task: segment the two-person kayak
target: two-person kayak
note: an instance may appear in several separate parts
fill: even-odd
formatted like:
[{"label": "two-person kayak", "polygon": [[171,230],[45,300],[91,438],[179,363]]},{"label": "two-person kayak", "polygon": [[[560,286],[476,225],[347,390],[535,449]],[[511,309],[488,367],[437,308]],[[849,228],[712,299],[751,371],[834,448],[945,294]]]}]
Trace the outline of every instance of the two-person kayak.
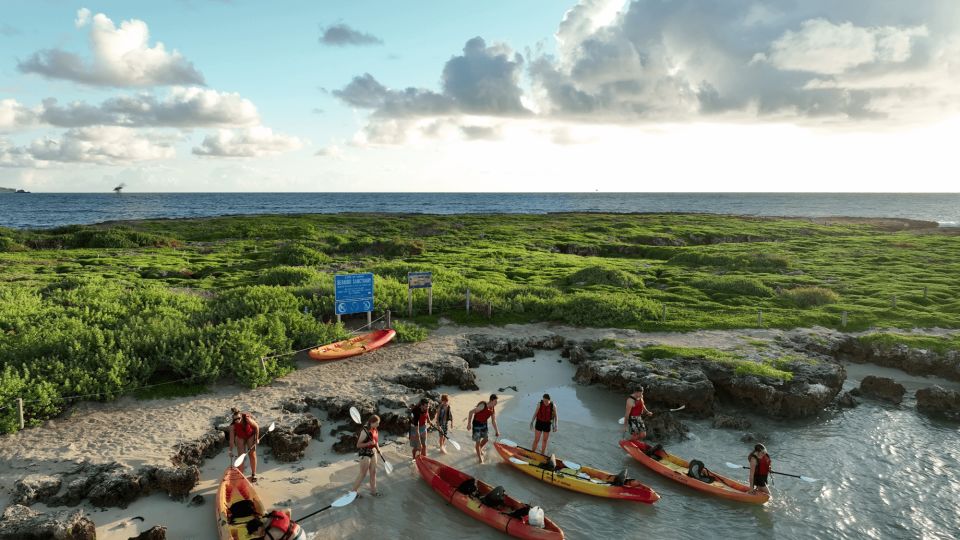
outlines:
[{"label": "two-person kayak", "polygon": [[312,359],[323,361],[343,359],[359,355],[379,348],[391,341],[396,335],[396,331],[392,329],[385,329],[372,332],[312,349],[307,353]]}]

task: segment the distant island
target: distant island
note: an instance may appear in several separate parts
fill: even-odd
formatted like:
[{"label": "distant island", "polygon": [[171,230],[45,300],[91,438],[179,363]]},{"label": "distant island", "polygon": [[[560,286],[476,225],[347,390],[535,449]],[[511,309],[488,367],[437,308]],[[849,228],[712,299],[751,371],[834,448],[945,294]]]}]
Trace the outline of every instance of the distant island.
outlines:
[{"label": "distant island", "polygon": [[0,187],[0,193],[31,193],[28,191],[26,191],[22,189],[18,189],[10,188]]}]

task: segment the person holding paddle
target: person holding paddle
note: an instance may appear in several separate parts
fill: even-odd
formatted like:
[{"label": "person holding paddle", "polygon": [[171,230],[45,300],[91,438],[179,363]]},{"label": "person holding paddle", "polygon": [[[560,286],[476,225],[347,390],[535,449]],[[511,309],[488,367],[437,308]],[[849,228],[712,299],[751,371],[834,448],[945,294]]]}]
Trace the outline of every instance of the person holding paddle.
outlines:
[{"label": "person holding paddle", "polygon": [[633,393],[628,396],[626,400],[625,418],[626,418],[622,432],[625,433],[629,428],[631,436],[630,440],[640,440],[645,438],[647,429],[642,416],[651,416],[654,414],[645,407],[644,397],[644,390],[642,386],[638,386]]},{"label": "person holding paddle", "polygon": [[436,425],[439,433],[439,449],[442,454],[447,454],[446,445],[448,431],[453,424],[452,410],[449,403],[449,398],[448,394],[441,394],[440,399],[440,403],[435,418]]},{"label": "person holding paddle", "polygon": [[557,432],[558,428],[558,417],[556,405],[552,402],[549,394],[544,394],[538,406],[530,423],[531,429],[535,430],[535,437],[531,449],[535,452],[542,435],[542,445],[541,454],[545,454],[546,449],[551,431]]},{"label": "person holding paddle", "polygon": [[[251,414],[246,412],[242,413],[236,408],[231,408],[232,420],[229,429],[229,455],[232,464],[235,446],[238,454],[247,453],[251,464],[251,475],[248,479],[252,482],[256,482],[257,458],[256,447],[260,437],[260,427]],[[242,473],[246,465],[241,462],[239,467]]]},{"label": "person holding paddle", "polygon": [[772,467],[772,461],[764,445],[759,443],[754,446],[754,451],[749,454],[748,459],[750,470],[749,474],[750,492],[754,493],[758,491],[769,494],[769,490],[767,486],[768,476]]},{"label": "person holding paddle", "polygon": [[412,455],[412,461],[416,461],[418,454],[425,457],[427,456],[426,448],[427,440],[427,426],[432,424],[430,419],[429,408],[430,399],[426,398],[422,398],[418,404],[412,407],[409,412],[409,443],[411,447]]},{"label": "person holding paddle", "polygon": [[362,430],[358,436],[357,444],[358,452],[360,459],[360,473],[350,490],[356,492],[366,476],[369,472],[371,494],[376,497],[381,496],[377,489],[375,452],[379,454],[379,447],[378,443],[379,437],[378,429],[380,421],[380,417],[376,415],[372,415],[363,426]]},{"label": "person holding paddle", "polygon": [[481,400],[475,408],[470,411],[467,420],[467,424],[472,430],[472,438],[475,442],[475,451],[480,463],[484,464],[484,448],[489,441],[488,436],[489,430],[488,421],[492,421],[496,437],[500,436],[499,430],[496,418],[495,408],[498,398],[496,394],[491,394],[489,400],[485,402]]}]

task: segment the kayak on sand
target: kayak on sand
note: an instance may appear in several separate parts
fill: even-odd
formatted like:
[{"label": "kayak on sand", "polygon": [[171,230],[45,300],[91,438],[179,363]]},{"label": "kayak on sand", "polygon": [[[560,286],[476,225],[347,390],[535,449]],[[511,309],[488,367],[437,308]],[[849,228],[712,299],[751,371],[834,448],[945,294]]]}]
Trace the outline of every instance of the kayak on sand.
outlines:
[{"label": "kayak on sand", "polygon": [[635,479],[620,478],[616,475],[594,468],[569,464],[560,459],[556,460],[556,470],[549,470],[550,457],[527,449],[498,442],[494,446],[504,460],[516,469],[550,484],[581,493],[601,497],[641,502],[651,504],[657,501],[660,497],[654,490]]},{"label": "kayak on sand", "polygon": [[751,494],[748,486],[703,468],[699,479],[689,475],[692,463],[673,455],[658,447],[654,447],[642,441],[623,440],[618,444],[635,459],[653,471],[665,477],[707,494],[734,501],[758,504],[765,504],[769,499],[769,494],[758,491]]},{"label": "kayak on sand", "polygon": [[[443,499],[470,516],[500,531],[517,538],[533,540],[560,540],[564,538],[563,532],[557,525],[547,518],[543,519],[543,528],[536,527],[526,522],[526,518],[518,517],[525,509],[529,511],[529,506],[503,493],[501,502],[493,506],[485,504],[480,500],[490,495],[495,489],[463,472],[426,457],[419,457],[416,462],[418,471],[423,478]],[[474,491],[470,488],[477,489],[472,496],[462,491]]]},{"label": "kayak on sand", "polygon": [[312,359],[324,361],[347,358],[365,353],[381,347],[391,341],[396,335],[396,331],[392,329],[385,329],[372,332],[312,349],[307,353]]}]

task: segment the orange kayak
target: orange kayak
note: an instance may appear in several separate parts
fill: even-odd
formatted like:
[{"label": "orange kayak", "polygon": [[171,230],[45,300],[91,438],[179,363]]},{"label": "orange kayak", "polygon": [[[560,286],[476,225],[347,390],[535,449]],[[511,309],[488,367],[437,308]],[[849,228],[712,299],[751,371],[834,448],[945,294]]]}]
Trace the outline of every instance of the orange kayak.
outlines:
[{"label": "orange kayak", "polygon": [[[508,513],[527,506],[507,495],[504,496],[504,504],[499,507],[492,507],[482,504],[479,498],[461,493],[457,489],[462,483],[472,477],[463,472],[426,457],[419,457],[417,461],[417,467],[420,474],[429,485],[445,500],[468,515],[500,531],[517,538],[532,540],[562,540],[564,535],[561,529],[548,518],[544,518],[544,528],[535,527],[525,523],[523,519],[511,517]],[[494,489],[489,485],[476,479],[476,486],[481,497]]]},{"label": "orange kayak", "polygon": [[654,448],[641,441],[634,441],[622,440],[619,445],[635,459],[658,474],[702,492],[722,498],[735,501],[758,504],[765,504],[769,499],[769,495],[762,492],[751,493],[748,486],[718,474],[711,470],[710,475],[716,478],[711,484],[688,476],[689,462],[660,449],[653,455],[646,454]]},{"label": "orange kayak", "polygon": [[523,447],[511,446],[498,442],[494,446],[506,463],[522,472],[547,483],[573,491],[600,497],[640,502],[651,504],[660,499],[659,495],[649,487],[634,479],[626,479],[620,486],[615,485],[616,476],[605,471],[585,466],[571,469],[561,460],[557,460],[558,469],[554,471],[543,467],[551,458]]},{"label": "orange kayak", "polygon": [[393,339],[396,335],[396,331],[392,329],[380,330],[365,334],[346,340],[340,341],[312,349],[308,353],[311,358],[322,361],[342,359],[358,355],[381,347]]},{"label": "orange kayak", "polygon": [[261,516],[265,513],[265,508],[253,486],[240,470],[234,467],[230,467],[226,470],[219,486],[215,508],[219,536],[220,540],[246,540],[256,538],[247,533],[246,525],[251,519]]}]

